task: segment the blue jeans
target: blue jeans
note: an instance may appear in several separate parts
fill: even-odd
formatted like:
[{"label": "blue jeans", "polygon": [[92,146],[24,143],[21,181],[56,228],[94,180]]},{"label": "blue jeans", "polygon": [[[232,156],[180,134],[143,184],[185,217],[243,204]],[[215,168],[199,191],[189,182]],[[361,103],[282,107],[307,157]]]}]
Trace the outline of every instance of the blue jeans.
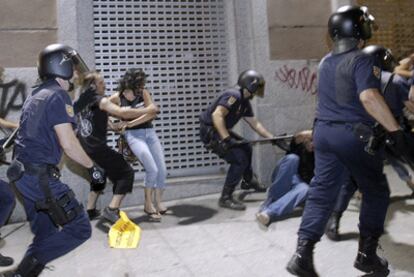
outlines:
[{"label": "blue jeans", "polygon": [[2,180],[0,180],[0,227],[3,226],[6,222],[15,204],[15,197],[9,185],[9,184]]},{"label": "blue jeans", "polygon": [[299,156],[295,154],[290,154],[283,157],[278,163],[272,175],[272,184],[269,189],[266,201],[261,205],[260,211],[269,215],[271,222],[278,220],[281,217],[290,213],[299,205],[305,201],[308,190],[308,184],[303,181],[298,174],[299,160]]},{"label": "blue jeans", "polygon": [[154,128],[147,128],[145,129],[133,129],[125,131],[125,137],[132,152],[135,154],[142,164],[146,172],[144,181],[145,187],[161,189],[165,187],[165,182],[167,174],[164,155],[163,149]]},{"label": "blue jeans", "polygon": [[[41,190],[38,177],[26,174],[16,182],[17,188],[23,197],[23,203],[31,229],[34,236],[33,240],[24,256],[33,256],[43,265],[71,251],[91,237],[91,226],[88,217],[84,211],[80,213],[71,221],[66,224],[61,228],[57,227],[46,212],[36,210],[35,205],[36,201],[44,200],[45,196],[43,190]],[[57,179],[49,178],[49,185],[52,195],[57,198],[61,197],[71,189],[68,186]],[[72,199],[65,208],[68,210],[80,205],[76,199]]]}]

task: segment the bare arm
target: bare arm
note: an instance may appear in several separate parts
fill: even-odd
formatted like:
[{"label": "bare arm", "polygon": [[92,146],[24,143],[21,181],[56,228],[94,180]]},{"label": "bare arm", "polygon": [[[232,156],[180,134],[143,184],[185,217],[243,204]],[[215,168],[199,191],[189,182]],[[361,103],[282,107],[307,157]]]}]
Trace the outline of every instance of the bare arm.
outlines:
[{"label": "bare arm", "polygon": [[117,92],[108,97],[109,101],[119,106],[120,106],[120,104],[121,100],[120,102],[119,92]]},{"label": "bare arm", "polygon": [[383,97],[377,89],[369,89],[362,91],[359,97],[362,104],[367,112],[377,121],[388,131],[391,132],[399,130],[399,126],[391,112]]},{"label": "bare arm", "polygon": [[0,118],[0,126],[4,128],[14,129],[18,127],[18,124],[4,119],[2,118]]},{"label": "bare arm", "polygon": [[404,101],[404,105],[408,110],[409,112],[414,114],[414,103],[411,101]]},{"label": "bare arm", "polygon": [[146,112],[150,114],[155,114],[155,115],[160,112],[160,110],[158,106],[154,103],[149,92],[145,89],[144,89],[143,93],[144,105],[147,110]]},{"label": "bare arm", "polygon": [[107,98],[102,98],[102,99],[99,103],[99,108],[104,111],[105,111],[116,117],[126,119],[133,119],[141,116],[147,112],[145,108],[131,108],[121,107],[117,105],[112,102]]},{"label": "bare arm", "polygon": [[77,139],[70,123],[64,123],[53,126],[57,136],[60,144],[66,154],[73,160],[86,168],[90,168],[93,166],[93,162],[90,158],[85,152]]},{"label": "bare arm", "polygon": [[113,115],[119,118],[128,119],[135,119],[145,114],[152,114],[156,115],[159,111],[159,108],[154,104],[148,91],[144,90],[143,94],[144,102],[144,107],[140,108],[120,107],[120,100],[119,93],[115,93],[105,100],[103,98],[99,104],[100,110],[104,110]]},{"label": "bare arm", "polygon": [[403,77],[407,78],[411,78],[413,75],[412,68],[413,64],[413,60],[414,56],[410,56],[410,57],[404,59],[400,61],[399,65],[396,66],[394,70],[395,73]]},{"label": "bare arm", "polygon": [[274,137],[272,133],[271,133],[262,125],[260,121],[258,121],[256,117],[244,117],[244,119],[254,131],[263,137],[267,138],[271,138]]},{"label": "bare arm", "polygon": [[225,117],[228,115],[229,111],[223,106],[218,105],[212,114],[212,118],[213,124],[219,135],[221,139],[224,139],[230,136],[225,124]]},{"label": "bare arm", "polygon": [[155,117],[156,119],[156,114],[149,114],[147,113],[131,121],[127,122],[125,127],[130,128],[134,126],[136,126],[142,124],[146,122],[154,119]]}]

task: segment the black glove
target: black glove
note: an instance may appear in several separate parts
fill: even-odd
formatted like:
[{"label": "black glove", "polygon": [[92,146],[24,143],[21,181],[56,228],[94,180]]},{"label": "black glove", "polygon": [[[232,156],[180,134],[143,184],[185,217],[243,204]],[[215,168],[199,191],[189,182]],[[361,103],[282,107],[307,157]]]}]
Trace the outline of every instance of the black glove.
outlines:
[{"label": "black glove", "polygon": [[229,136],[224,139],[220,141],[220,145],[221,147],[224,151],[228,151],[231,148],[236,147],[243,144],[247,144],[249,142],[243,139],[242,140],[238,140],[230,136]]},{"label": "black glove", "polygon": [[103,184],[106,182],[106,178],[104,169],[103,169],[96,164],[95,164],[90,168],[88,170],[89,174],[91,178],[91,183],[94,184]]},{"label": "black glove", "polygon": [[403,131],[401,130],[396,130],[398,131],[389,132],[389,139],[387,140],[387,144],[394,154],[398,157],[405,157],[407,153],[411,153],[410,149],[411,150],[406,139],[406,137]]}]

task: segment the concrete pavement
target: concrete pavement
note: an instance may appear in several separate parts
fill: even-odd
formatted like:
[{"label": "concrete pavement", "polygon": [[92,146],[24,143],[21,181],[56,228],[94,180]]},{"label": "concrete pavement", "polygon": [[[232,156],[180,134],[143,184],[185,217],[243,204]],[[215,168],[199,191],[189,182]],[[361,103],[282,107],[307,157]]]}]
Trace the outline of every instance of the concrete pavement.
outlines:
[{"label": "concrete pavement", "polygon": [[[264,192],[246,195],[245,200],[248,207],[246,211],[240,212],[219,208],[217,204],[218,194],[214,194],[166,202],[170,210],[163,218],[161,223],[150,223],[141,206],[126,209],[128,214],[142,229],[142,238],[137,249],[122,250],[108,248],[107,235],[103,230],[109,226],[93,220],[93,234],[91,239],[74,251],[52,262],[41,276],[57,276],[61,277],[72,276],[148,277],[227,276],[247,277],[258,276],[290,276],[284,268],[295,250],[296,234],[300,221],[300,211],[295,212],[291,217],[271,225],[266,232],[261,230],[255,221],[255,214],[260,203],[265,197]],[[414,275],[414,199],[409,197],[410,193],[408,189],[390,168],[385,167],[391,185],[392,199],[387,218],[386,233],[381,240],[384,255],[389,261],[392,268],[390,276],[406,277]],[[315,265],[321,276],[361,276],[360,272],[351,266],[356,255],[358,234],[357,224],[358,220],[358,201],[353,199],[341,222],[341,232],[345,234],[347,240],[339,242],[331,242],[325,236],[317,246],[315,253]],[[0,250],[2,254],[9,255],[19,261],[32,238],[28,223],[21,223],[2,227],[2,233],[5,238],[3,246]]]}]

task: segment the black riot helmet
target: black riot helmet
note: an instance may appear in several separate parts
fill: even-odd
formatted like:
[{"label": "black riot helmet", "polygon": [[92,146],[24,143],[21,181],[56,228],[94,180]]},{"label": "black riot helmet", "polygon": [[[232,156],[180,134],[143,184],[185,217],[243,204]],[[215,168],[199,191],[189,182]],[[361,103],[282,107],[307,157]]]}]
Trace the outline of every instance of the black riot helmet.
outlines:
[{"label": "black riot helmet", "polygon": [[328,28],[329,34],[335,45],[334,52],[339,53],[347,51],[357,46],[360,40],[368,40],[372,35],[372,29],[377,25],[374,25],[374,17],[368,12],[368,8],[364,6],[354,6],[348,5],[340,8],[330,16],[328,23]]},{"label": "black riot helmet", "polygon": [[76,50],[75,50],[69,46],[61,44],[51,44],[46,47],[39,55],[38,60],[38,72],[40,79],[44,80],[57,77],[67,80],[71,79],[73,75],[73,72],[75,69],[82,73],[89,71],[87,66]]},{"label": "black riot helmet", "polygon": [[375,57],[379,63],[381,67],[381,69],[389,72],[393,72],[394,68],[397,64],[391,52],[391,50],[379,45],[371,45],[362,49],[362,52],[367,53],[365,54],[371,55]]},{"label": "black riot helmet", "polygon": [[264,97],[265,81],[262,75],[259,73],[253,70],[247,70],[242,72],[239,76],[237,84],[243,89],[247,89],[251,94],[256,95],[262,98]]}]

